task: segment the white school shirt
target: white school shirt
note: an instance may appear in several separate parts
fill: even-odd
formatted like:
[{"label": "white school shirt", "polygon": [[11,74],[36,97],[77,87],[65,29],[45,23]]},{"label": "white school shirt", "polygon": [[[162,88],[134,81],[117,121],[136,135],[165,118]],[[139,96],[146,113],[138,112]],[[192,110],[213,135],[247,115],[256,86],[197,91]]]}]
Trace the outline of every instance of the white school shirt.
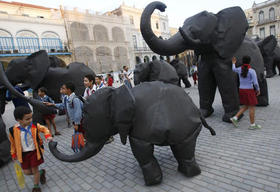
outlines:
[{"label": "white school shirt", "polygon": [[94,84],[92,88],[93,89],[88,88],[88,87],[85,89],[83,97],[86,98],[91,95],[96,91],[96,85]]},{"label": "white school shirt", "polygon": [[[25,140],[25,132],[23,131],[21,131],[21,140],[22,152],[34,151],[35,149],[35,148],[34,142],[32,137],[28,132],[27,136],[27,140],[28,146],[26,145]],[[25,128],[26,130],[28,126],[26,126]],[[30,131],[31,133],[31,128]]]}]

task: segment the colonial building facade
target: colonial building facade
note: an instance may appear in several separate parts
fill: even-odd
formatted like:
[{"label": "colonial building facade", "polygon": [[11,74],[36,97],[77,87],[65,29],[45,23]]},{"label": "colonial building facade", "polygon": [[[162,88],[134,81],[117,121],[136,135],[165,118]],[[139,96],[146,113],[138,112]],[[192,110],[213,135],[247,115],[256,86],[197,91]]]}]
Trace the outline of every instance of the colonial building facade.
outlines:
[{"label": "colonial building facade", "polygon": [[14,2],[10,2],[0,1],[0,61],[7,64],[12,59],[29,55],[34,52],[41,50],[46,50],[51,55],[56,55],[67,63],[71,62],[71,53],[67,51],[67,39],[64,22],[61,18],[60,10],[33,5]]},{"label": "colonial building facade", "polygon": [[68,34],[69,46],[73,51],[73,55],[75,60],[86,64],[98,73],[106,73],[112,71],[120,71],[124,65],[134,68],[134,57],[133,50],[129,41],[131,27],[129,26],[129,22],[122,17],[114,15],[109,16],[91,13],[87,10],[83,11],[78,11],[77,9],[71,10],[63,9],[63,16],[65,20]]},{"label": "colonial building facade", "polygon": [[[150,50],[143,38],[141,34],[140,27],[140,23],[141,15],[144,9],[140,9],[128,6],[124,4],[123,3],[120,7],[110,12],[107,12],[107,15],[113,15],[122,16],[123,18],[128,20],[131,25],[131,33],[129,37],[128,37],[134,52],[135,58],[134,60],[136,63],[147,62],[151,61],[155,59],[160,59],[160,56]],[[159,37],[161,36],[164,39],[168,39],[171,35],[170,36],[169,23],[168,16],[166,15],[160,14],[160,13],[156,11],[152,16],[151,18],[151,22],[152,28],[155,34]]]},{"label": "colonial building facade", "polygon": [[254,3],[251,9],[245,10],[245,11],[249,24],[250,27],[248,31],[248,34],[252,36],[257,36],[263,39],[268,36],[270,35],[274,35],[279,41],[280,37],[280,25],[279,27],[280,21],[280,0],[269,0],[258,4]]}]

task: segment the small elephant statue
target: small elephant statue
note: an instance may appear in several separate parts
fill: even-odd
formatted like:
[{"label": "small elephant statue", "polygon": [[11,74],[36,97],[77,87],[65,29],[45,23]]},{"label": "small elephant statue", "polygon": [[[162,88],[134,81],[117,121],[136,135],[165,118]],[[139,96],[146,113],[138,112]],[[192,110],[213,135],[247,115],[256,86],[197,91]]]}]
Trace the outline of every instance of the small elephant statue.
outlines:
[{"label": "small elephant statue", "polygon": [[165,146],[170,146],[173,153],[179,165],[178,170],[188,177],[198,175],[201,171],[195,159],[195,151],[196,139],[201,129],[202,125],[210,129],[212,134],[215,134],[214,130],[208,126],[197,107],[194,104],[189,96],[179,86],[157,81],[143,82],[131,89],[125,86],[117,88],[104,88],[99,90],[85,101],[84,106],[84,128],[86,132],[87,143],[80,153],[72,155],[65,155],[58,151],[56,142],[50,142],[49,147],[52,154],[57,158],[63,161],[70,162],[79,162],[97,154],[102,148],[108,138],[113,135],[120,133],[121,143],[126,144],[128,136],[130,143],[131,149],[141,168],[144,176],[144,181],[147,186],[161,183],[162,179],[162,172],[158,163],[153,154],[154,150],[154,145]]},{"label": "small elephant statue", "polygon": [[262,54],[265,65],[266,73],[266,78],[270,78],[277,74],[276,71],[276,67],[278,68],[279,74],[280,76],[280,48],[274,35],[270,35],[263,40],[256,39],[256,42],[258,45]]},{"label": "small elephant statue", "polygon": [[168,40],[164,40],[157,37],[153,32],[151,26],[151,16],[155,9],[159,9],[162,13],[165,9],[166,5],[157,1],[147,5],[142,14],[141,18],[140,27],[143,38],[151,49],[154,52],[161,55],[176,55],[188,49],[194,50],[197,55],[201,55],[201,60],[198,66],[198,74],[199,78],[198,85],[200,100],[200,109],[203,115],[206,117],[210,116],[214,111],[212,106],[215,96],[216,88],[218,87],[222,100],[225,113],[223,116],[223,121],[230,122],[230,118],[238,112],[239,108],[239,98],[234,77],[234,73],[232,72],[231,59],[234,54],[242,43],[244,39],[247,30],[249,26],[245,15],[243,11],[240,7],[233,7],[222,10],[216,14],[211,13],[204,11],[186,19],[183,26],[179,28],[179,31]]}]

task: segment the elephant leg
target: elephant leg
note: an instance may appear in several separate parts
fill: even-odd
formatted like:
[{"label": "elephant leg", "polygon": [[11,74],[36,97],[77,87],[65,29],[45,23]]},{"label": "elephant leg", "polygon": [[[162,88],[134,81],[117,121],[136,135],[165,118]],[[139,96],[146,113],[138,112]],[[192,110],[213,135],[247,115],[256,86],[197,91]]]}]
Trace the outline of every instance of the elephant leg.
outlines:
[{"label": "elephant leg", "polygon": [[206,117],[210,116],[214,111],[212,107],[213,102],[215,97],[216,87],[216,81],[211,69],[212,68],[210,59],[204,56],[203,56],[201,61],[198,65],[198,86],[199,94],[200,110],[203,116]]},{"label": "elephant leg", "polygon": [[181,78],[179,78],[178,85],[180,88],[181,86]]},{"label": "elephant leg", "polygon": [[192,87],[191,86],[191,84],[188,79],[188,78],[187,74],[186,76],[182,77],[183,83],[184,83],[186,88]]},{"label": "elephant leg", "polygon": [[198,175],[202,172],[201,171],[198,164],[196,162],[195,157],[195,153],[196,139],[200,131],[197,131],[194,135],[190,137],[186,140],[179,144],[170,146],[173,153],[178,163],[178,171],[184,174],[185,176],[190,177]]},{"label": "elephant leg", "polygon": [[228,122],[230,122],[230,118],[236,114],[238,112],[240,103],[239,102],[239,96],[237,88],[237,83],[235,79],[234,72],[232,71],[231,60],[227,59],[228,60],[223,60],[219,58],[216,59],[216,64],[213,70],[218,87],[221,97],[225,113],[223,116],[223,121]]},{"label": "elephant leg", "polygon": [[145,141],[129,137],[131,147],[132,151],[140,166],[142,170],[144,178],[145,184],[148,186],[157,184],[161,183],[162,179],[162,172],[160,167],[156,159],[153,154],[154,150],[154,145]]}]

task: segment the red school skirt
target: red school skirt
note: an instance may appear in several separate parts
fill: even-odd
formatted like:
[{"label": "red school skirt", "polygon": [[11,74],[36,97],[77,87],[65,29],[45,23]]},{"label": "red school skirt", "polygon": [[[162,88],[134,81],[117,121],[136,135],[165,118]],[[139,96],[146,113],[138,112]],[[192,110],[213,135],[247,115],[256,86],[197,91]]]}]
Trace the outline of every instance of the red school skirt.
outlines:
[{"label": "red school skirt", "polygon": [[240,103],[241,105],[254,106],[258,104],[258,103],[255,91],[254,89],[239,89],[239,93]]},{"label": "red school skirt", "polygon": [[32,169],[30,168],[36,167],[43,163],[44,161],[43,157],[40,157],[42,158],[38,160],[37,157],[37,151],[35,150],[33,151],[27,152],[23,152],[22,154],[22,158],[23,162],[21,164],[22,169]]}]

